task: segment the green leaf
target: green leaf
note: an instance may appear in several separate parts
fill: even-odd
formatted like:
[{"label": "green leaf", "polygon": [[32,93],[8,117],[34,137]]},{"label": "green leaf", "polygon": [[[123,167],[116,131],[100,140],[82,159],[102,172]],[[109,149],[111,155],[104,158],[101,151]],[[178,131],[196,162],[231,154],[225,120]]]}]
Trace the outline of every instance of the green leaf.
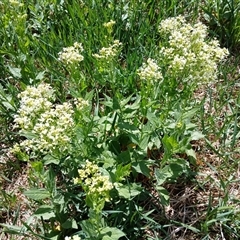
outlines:
[{"label": "green leaf", "polygon": [[195,131],[191,133],[191,140],[197,140],[205,138],[204,137],[204,136],[201,132]]},{"label": "green leaf", "polygon": [[145,160],[141,161],[139,161],[132,164],[132,166],[136,171],[137,172],[142,174],[148,177],[151,177],[150,172],[150,170],[147,165],[147,161]]},{"label": "green leaf", "polygon": [[185,151],[187,155],[188,156],[193,157],[196,161],[196,154],[194,150],[192,149],[186,149]]},{"label": "green leaf", "polygon": [[164,155],[166,158],[170,157],[173,152],[177,149],[178,149],[179,145],[175,138],[172,136],[168,137],[170,136],[165,135],[162,140],[162,141],[164,148]]},{"label": "green leaf", "polygon": [[11,110],[15,110],[15,108],[11,103],[6,101],[2,101],[1,103],[6,109]]},{"label": "green leaf", "polygon": [[195,117],[196,112],[199,111],[199,108],[195,107],[197,108],[194,108],[182,114],[182,120],[191,119],[194,115]]},{"label": "green leaf", "polygon": [[91,220],[83,220],[80,225],[81,225],[81,227],[83,231],[87,236],[92,237],[96,237],[97,235],[97,234],[95,230],[96,226],[94,224]]},{"label": "green leaf", "polygon": [[45,71],[41,71],[43,72],[39,72],[35,78],[37,80],[42,80],[44,77]]},{"label": "green leaf", "polygon": [[[135,110],[139,109],[140,105],[141,98],[142,97],[138,96],[133,104],[129,104],[125,106],[126,110],[132,109],[130,110]],[[126,104],[122,101],[121,104],[123,106]]]},{"label": "green leaf", "polygon": [[22,131],[21,130],[20,135],[26,137],[28,139],[33,139],[38,137],[38,135],[28,131]]},{"label": "green leaf", "polygon": [[134,125],[127,122],[120,122],[119,124],[118,122],[118,127],[121,129],[125,130],[138,131],[138,128]]},{"label": "green leaf", "polygon": [[62,224],[62,227],[65,229],[78,229],[77,223],[76,223],[75,219],[68,219],[67,221]]},{"label": "green leaf", "polygon": [[6,229],[3,229],[3,232],[6,232],[14,234],[18,234],[22,233],[23,234],[26,230],[26,228],[18,226],[7,224],[0,223],[1,228],[2,227]]},{"label": "green leaf", "polygon": [[171,176],[170,180],[174,180],[174,181],[178,179],[178,177],[182,175],[182,174],[187,172],[188,170],[189,165],[188,161],[184,160],[186,159],[182,159],[178,158],[180,159],[171,159],[171,161],[169,165],[172,173],[172,178]]},{"label": "green leaf", "polygon": [[29,190],[24,192],[24,195],[31,199],[36,200],[42,200],[50,197],[50,193],[47,190],[43,189],[31,189]]},{"label": "green leaf", "polygon": [[155,127],[159,121],[159,119],[157,118],[155,114],[148,110],[147,115],[148,116],[146,116],[148,121],[150,122],[153,127]]},{"label": "green leaf", "polygon": [[156,190],[157,190],[160,196],[161,201],[161,205],[162,204],[166,206],[169,205],[169,199],[170,199],[168,191],[164,188],[160,186],[156,186]]},{"label": "green leaf", "polygon": [[119,185],[121,186],[117,186],[116,188],[120,197],[122,197],[126,199],[130,199],[131,197],[129,187],[128,187],[125,185]]},{"label": "green leaf", "polygon": [[118,165],[115,173],[115,181],[117,182],[122,181],[124,180],[127,175],[128,177],[131,171],[131,165],[130,163],[124,166],[122,164]]},{"label": "green leaf", "polygon": [[160,169],[155,169],[154,174],[155,172],[155,176],[157,180],[157,184],[160,185],[161,185],[166,181],[171,178],[173,174],[169,166],[165,166],[164,168]]},{"label": "green leaf", "polygon": [[120,197],[122,197],[126,199],[131,199],[138,195],[142,192],[142,187],[135,183],[126,185],[125,185],[118,183],[117,185],[116,183],[116,188]]},{"label": "green leaf", "polygon": [[13,77],[17,78],[21,78],[22,77],[21,73],[21,69],[20,68],[16,68],[9,66],[8,65],[9,70],[13,76]]},{"label": "green leaf", "polygon": [[43,159],[44,161],[44,165],[54,164],[57,165],[61,162],[60,161],[59,159],[54,157],[51,155],[46,155],[46,157],[45,155]]},{"label": "green leaf", "polygon": [[35,212],[34,215],[39,218],[43,218],[43,220],[48,220],[54,217],[55,217],[55,213],[53,211],[53,207],[48,205],[44,205],[40,206]]},{"label": "green leaf", "polygon": [[145,135],[143,139],[141,141],[139,145],[139,146],[142,150],[146,150],[148,146],[150,135]]},{"label": "green leaf", "polygon": [[198,229],[189,225],[179,222],[172,220],[172,222],[178,225],[185,227],[185,228],[190,230],[195,233],[199,233],[202,232]]},{"label": "green leaf", "polygon": [[123,99],[120,104],[121,104],[122,107],[126,107],[124,106],[131,100],[132,96],[131,94],[129,97]]},{"label": "green leaf", "polygon": [[111,227],[105,227],[107,228],[103,228],[100,233],[102,235],[104,235],[102,239],[105,240],[117,240],[122,237],[125,236],[125,233],[118,229],[119,228]]},{"label": "green leaf", "polygon": [[121,109],[120,105],[117,98],[115,97],[113,97],[112,101],[113,99],[113,104],[112,107],[113,105],[113,110],[116,110]]},{"label": "green leaf", "polygon": [[35,171],[38,173],[42,173],[43,169],[43,165],[42,161],[34,161],[36,162],[31,162],[31,166],[34,170]]}]

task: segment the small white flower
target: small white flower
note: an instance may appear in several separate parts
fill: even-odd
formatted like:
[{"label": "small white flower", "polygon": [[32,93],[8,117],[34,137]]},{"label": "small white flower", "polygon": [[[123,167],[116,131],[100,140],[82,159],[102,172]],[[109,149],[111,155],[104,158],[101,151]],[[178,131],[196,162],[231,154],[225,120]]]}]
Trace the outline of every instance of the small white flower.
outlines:
[{"label": "small white flower", "polygon": [[99,50],[99,54],[93,54],[94,57],[98,59],[103,59],[110,60],[116,56],[119,51],[119,49],[122,44],[119,40],[114,40],[113,45],[110,45],[110,46],[106,48],[107,47],[103,47],[103,48]]},{"label": "small white flower", "polygon": [[148,58],[147,63],[143,63],[142,67],[137,72],[140,78],[140,79],[145,80],[154,80],[154,81],[162,79],[162,75],[160,71],[160,68],[154,60],[150,58]]},{"label": "small white flower", "polygon": [[84,50],[81,43],[75,42],[73,46],[63,48],[63,50],[62,51],[58,53],[59,57],[58,60],[67,64],[68,65],[75,63],[77,63],[83,61],[84,57],[81,54],[83,51]]},{"label": "small white flower", "polygon": [[104,27],[108,28],[112,28],[112,27],[116,22],[112,20],[111,20],[108,22],[103,24]]},{"label": "small white flower", "polygon": [[72,238],[72,240],[81,240],[81,239],[78,235],[74,235]]}]

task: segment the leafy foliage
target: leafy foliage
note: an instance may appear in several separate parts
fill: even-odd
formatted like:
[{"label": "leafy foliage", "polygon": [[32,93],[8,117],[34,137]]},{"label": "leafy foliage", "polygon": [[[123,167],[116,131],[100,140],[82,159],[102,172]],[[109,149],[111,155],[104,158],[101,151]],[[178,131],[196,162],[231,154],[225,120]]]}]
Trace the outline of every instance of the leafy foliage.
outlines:
[{"label": "leafy foliage", "polygon": [[[196,19],[200,3],[196,1],[117,1],[113,0],[99,1],[26,1],[3,1],[0,5],[0,17],[1,55],[0,66],[2,71],[0,89],[0,107],[2,142],[9,147],[18,161],[29,166],[28,177],[30,188],[22,191],[34,207],[32,215],[27,221],[23,221],[21,227],[2,223],[5,232],[21,235],[26,237],[34,236],[40,239],[88,239],[92,240],[125,239],[164,239],[173,223],[197,234],[207,236],[213,226],[218,223],[235,236],[240,235],[238,227],[239,217],[232,207],[226,207],[227,200],[215,207],[208,206],[206,219],[199,224],[192,225],[171,220],[167,215],[167,210],[171,205],[171,193],[168,186],[179,183],[183,185],[195,180],[198,170],[198,157],[194,147],[194,143],[205,138],[210,146],[203,104],[195,99],[194,95],[198,88],[214,82],[222,71],[216,67],[227,55],[227,50],[219,47],[217,40],[212,41],[207,38],[207,28],[203,25],[189,20],[191,15]],[[239,137],[238,114],[233,110],[232,115],[225,123],[231,131],[226,142],[233,150]],[[0,202],[9,201],[15,204],[17,199],[2,190]],[[229,45],[234,46],[238,43],[238,34],[230,30],[232,34],[228,35]],[[209,3],[202,9],[210,15],[213,6]],[[218,136],[227,134],[227,129],[223,126]],[[222,183],[221,188],[227,190],[226,186]],[[239,100],[235,107],[239,108]],[[176,17],[180,14],[186,17]]]}]

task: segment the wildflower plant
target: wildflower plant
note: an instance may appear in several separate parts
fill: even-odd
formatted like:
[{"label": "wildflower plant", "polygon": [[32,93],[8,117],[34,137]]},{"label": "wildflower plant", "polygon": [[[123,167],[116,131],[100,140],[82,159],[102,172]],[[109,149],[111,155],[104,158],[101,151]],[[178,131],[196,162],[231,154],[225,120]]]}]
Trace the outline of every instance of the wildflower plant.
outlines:
[{"label": "wildflower plant", "polygon": [[[9,123],[9,130],[20,135],[12,149],[18,159],[30,159],[28,166],[29,189],[24,192],[25,196],[34,202],[37,209],[22,227],[3,225],[10,231],[30,239],[32,234],[39,239],[62,239],[69,240],[90,239],[101,240],[167,238],[167,233],[180,225],[189,232],[194,231],[202,237],[201,222],[188,222],[187,217],[182,224],[180,217],[176,221],[165,216],[172,197],[168,190],[173,182],[184,188],[196,174],[199,155],[194,149],[200,152],[202,148],[197,147],[199,140],[206,137],[198,131],[201,124],[207,136],[209,130],[204,118],[204,105],[199,115],[199,107],[193,99],[193,92],[198,86],[216,80],[218,76],[218,65],[228,56],[228,51],[220,46],[216,39],[211,40],[208,36],[208,27],[200,23],[190,23],[182,16],[164,19],[161,17],[177,13],[182,6],[192,4],[182,0],[178,7],[174,1],[104,1],[59,1],[40,1],[36,4],[31,1],[4,1],[0,5],[0,20],[1,27],[0,34],[3,39],[0,62],[3,72],[0,94],[0,114],[5,117]],[[237,142],[237,120],[238,115],[234,113],[235,123],[233,140]],[[12,135],[5,133],[1,139],[13,141]],[[51,85],[43,83],[33,85],[46,79]],[[6,118],[3,109],[12,113]],[[23,86],[27,86],[23,92],[16,94]],[[232,228],[227,222],[220,226]],[[224,125],[219,134],[224,134]],[[23,21],[17,21],[17,14]]]},{"label": "wildflower plant", "polygon": [[[95,63],[98,75],[97,79],[100,84],[101,85],[106,86],[110,85],[114,92],[117,91],[118,86],[117,82],[116,73],[116,68],[118,60],[118,57],[120,53],[122,44],[119,40],[113,40],[113,43],[111,44],[107,47],[102,47],[99,51],[99,53],[95,53],[91,55],[95,58]],[[110,35],[110,39],[112,38]]]},{"label": "wildflower plant", "polygon": [[14,120],[15,122],[15,128],[20,128],[19,134],[28,137],[19,144],[20,145],[13,148],[13,153],[20,149],[29,154],[37,155],[39,153],[44,155],[49,154],[58,154],[66,152],[70,152],[70,145],[74,126],[73,113],[74,113],[72,105],[70,103],[66,102],[62,104],[58,104],[54,105],[51,101],[55,100],[54,93],[50,85],[42,83],[37,87],[27,87],[26,90],[19,94],[20,102],[20,107]]},{"label": "wildflower plant", "polygon": [[92,209],[98,213],[102,210],[106,201],[110,201],[110,197],[109,192],[113,189],[113,185],[110,180],[108,176],[104,176],[101,172],[99,167],[95,164],[87,160],[85,166],[81,169],[78,170],[79,177],[75,178],[74,181],[75,184],[80,184],[85,192],[86,192],[86,202]]},{"label": "wildflower plant", "polygon": [[163,77],[161,71],[160,67],[158,65],[154,59],[148,58],[147,61],[147,63],[143,63],[142,67],[137,72],[140,78],[140,80],[145,81],[152,81],[154,82],[162,80]]},{"label": "wildflower plant", "polygon": [[228,50],[220,47],[218,40],[207,40],[207,27],[203,24],[199,22],[194,24],[187,23],[183,16],[178,16],[164,20],[160,23],[159,30],[161,36],[167,40],[165,45],[161,47],[160,54],[165,70],[165,76],[169,79],[176,79],[180,85],[186,82],[186,84],[193,85],[214,81],[217,77],[217,65],[228,56]]},{"label": "wildflower plant", "polygon": [[111,36],[111,35],[113,31],[113,26],[117,23],[115,21],[111,20],[110,21],[103,24],[103,25],[107,30],[109,35]]},{"label": "wildflower plant", "polygon": [[52,102],[55,98],[54,93],[54,91],[49,84],[41,83],[38,87],[34,87],[28,86],[27,87],[24,91],[18,94],[18,98],[20,99],[20,107],[17,112],[17,115],[15,115],[15,127],[18,127],[26,131],[30,131],[34,128],[35,123],[41,114],[42,113],[48,111],[52,108]]},{"label": "wildflower plant", "polygon": [[58,60],[68,65],[70,65],[78,63],[82,61],[83,61],[84,58],[82,54],[81,54],[83,51],[84,50],[82,44],[77,42],[75,42],[73,46],[63,48],[63,50],[57,54],[59,55]]},{"label": "wildflower plant", "polygon": [[99,50],[99,53],[97,53],[93,54],[93,57],[97,58],[95,59],[103,60],[107,62],[111,62],[117,55],[119,53],[120,47],[123,44],[118,40],[114,40],[112,45],[111,45],[108,47],[104,47]]}]

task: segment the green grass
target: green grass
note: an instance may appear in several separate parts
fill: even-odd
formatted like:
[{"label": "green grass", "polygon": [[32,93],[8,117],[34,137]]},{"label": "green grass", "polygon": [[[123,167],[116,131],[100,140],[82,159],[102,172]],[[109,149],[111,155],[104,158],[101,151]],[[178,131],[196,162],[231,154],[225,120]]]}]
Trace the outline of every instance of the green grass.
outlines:
[{"label": "green grass", "polygon": [[[240,1],[187,1],[183,0],[159,1],[117,1],[113,0],[79,1],[56,1],[1,1],[0,6],[0,134],[0,185],[0,227],[2,231],[0,239],[40,239],[59,240],[75,235],[89,240],[127,239],[238,239],[240,235],[239,191],[240,121],[240,99],[239,95],[240,79],[239,57],[235,54],[239,48]],[[173,56],[165,55],[162,49],[170,47],[169,34],[159,31],[159,24],[166,19],[183,15],[188,23],[193,24],[200,20],[207,25],[209,34],[206,43],[215,37],[220,41],[220,45],[229,49],[230,55],[218,65],[217,78],[203,82],[194,75],[210,64],[202,64],[196,42],[192,47],[199,65],[194,65],[190,60],[183,69],[175,64],[170,67]],[[64,48],[73,46],[75,42],[82,43],[84,60],[69,65],[59,60],[59,54]],[[96,175],[92,169],[85,177],[78,176],[88,161],[97,165],[97,170],[112,184],[109,190],[102,190],[104,182],[95,191],[90,183]],[[54,95],[40,104],[37,94],[26,100],[19,93],[47,82],[54,91]],[[116,51],[116,55],[108,59],[96,59],[93,54],[100,54],[102,48],[108,48],[118,39],[122,44]],[[149,58],[159,67],[154,73],[160,71],[162,77],[147,76],[143,71]],[[16,126],[16,120],[24,106],[36,107],[35,112],[23,112],[27,118]],[[184,51],[175,46],[174,53],[184,57]],[[111,20],[115,21],[112,29],[102,26]],[[68,110],[57,112],[65,103],[70,104]],[[12,152],[13,146],[19,146],[20,150]],[[187,40],[194,34],[195,27],[191,31]],[[49,101],[52,105],[48,108],[43,106]],[[82,99],[88,101],[88,106],[83,105]],[[70,117],[73,123],[64,123]],[[35,129],[44,123],[41,131]],[[42,144],[42,138],[46,139],[47,145]],[[193,69],[187,68],[192,63]],[[24,101],[30,101],[27,106]],[[19,196],[23,201],[18,201]]]}]

